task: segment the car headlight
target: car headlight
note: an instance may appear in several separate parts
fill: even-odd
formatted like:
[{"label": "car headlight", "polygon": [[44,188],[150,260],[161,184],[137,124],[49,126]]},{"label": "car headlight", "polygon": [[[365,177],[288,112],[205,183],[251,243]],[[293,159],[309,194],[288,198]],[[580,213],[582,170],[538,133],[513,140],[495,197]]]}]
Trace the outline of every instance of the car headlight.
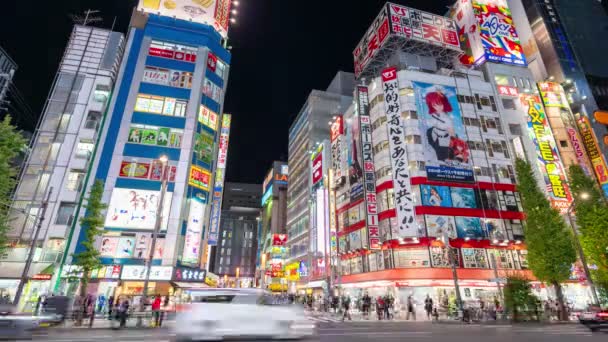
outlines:
[{"label": "car headlight", "polygon": [[310,321],[305,320],[301,320],[299,321],[292,321],[288,327],[292,330],[314,330],[316,327],[315,323]]}]

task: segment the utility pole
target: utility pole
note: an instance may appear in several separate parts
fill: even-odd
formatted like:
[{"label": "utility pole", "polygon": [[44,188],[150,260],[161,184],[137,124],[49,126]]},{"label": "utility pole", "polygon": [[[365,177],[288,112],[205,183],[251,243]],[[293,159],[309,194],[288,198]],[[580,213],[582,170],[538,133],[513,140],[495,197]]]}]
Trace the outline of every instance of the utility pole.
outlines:
[{"label": "utility pole", "polygon": [[41,205],[41,212],[35,229],[34,236],[30,244],[30,249],[28,255],[21,277],[15,296],[13,305],[18,306],[20,298],[22,294],[25,283],[28,279],[28,274],[32,264],[35,253],[35,249],[36,245],[45,216],[48,205],[53,189],[51,186],[45,200]]},{"label": "utility pole", "polygon": [[[167,188],[168,174],[167,170],[168,160],[167,156],[164,155],[159,158],[162,163],[161,190],[156,218],[155,227],[152,236],[152,241],[147,262],[146,262],[144,283],[140,308],[141,312],[145,311],[145,303],[147,298],[150,273],[155,251],[158,235],[161,229],[163,217],[165,195]],[[141,315],[140,315],[137,322],[137,326],[141,326]]]},{"label": "utility pole", "polygon": [[464,310],[460,290],[456,264],[457,260],[456,254],[456,250],[452,248],[450,242],[450,238],[447,232],[443,232],[443,239],[448,253],[449,261],[451,265],[454,284],[457,304],[459,312],[458,313],[459,318],[464,318]]}]

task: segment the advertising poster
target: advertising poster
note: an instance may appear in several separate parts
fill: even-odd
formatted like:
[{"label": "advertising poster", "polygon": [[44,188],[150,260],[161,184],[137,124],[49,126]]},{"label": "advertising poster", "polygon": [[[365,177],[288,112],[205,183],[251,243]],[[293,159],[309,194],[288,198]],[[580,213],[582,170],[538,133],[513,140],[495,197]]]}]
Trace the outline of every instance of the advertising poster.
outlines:
[{"label": "advertising poster", "polygon": [[230,10],[231,0],[140,0],[137,9],[139,11],[165,16],[212,26],[222,37],[226,38],[230,15]]},{"label": "advertising poster", "polygon": [[381,249],[381,237],[378,216],[378,205],[376,195],[376,179],[373,153],[372,132],[371,119],[369,113],[369,103],[368,88],[363,86],[357,86],[357,101],[360,123],[362,158],[363,167],[364,203],[366,221],[368,233],[368,244],[371,250],[377,250]]},{"label": "advertising poster", "polygon": [[527,66],[526,59],[521,44],[519,36],[514,25],[510,10],[505,0],[473,0],[473,8],[479,29],[481,41],[485,54],[485,59],[488,61],[514,65]]},{"label": "advertising poster", "polygon": [[158,130],[154,129],[141,129],[142,139],[141,137],[141,142],[142,144],[155,145],[157,144],[158,132]]},{"label": "advertising poster", "polygon": [[348,176],[350,187],[350,201],[353,202],[363,198],[363,171],[360,160],[360,120],[353,120],[352,124],[348,128],[347,140],[349,144],[348,167]]},{"label": "advertising poster", "polygon": [[465,248],[461,248],[462,255],[464,268],[479,268],[484,269],[489,268],[488,257],[485,249]]},{"label": "advertising poster", "polygon": [[351,251],[356,250],[363,248],[362,241],[362,230],[358,230],[349,234],[349,246]]},{"label": "advertising poster", "polygon": [[199,167],[192,165],[191,167],[188,184],[194,187],[204,190],[209,190],[211,174],[207,171]]},{"label": "advertising poster", "polygon": [[323,178],[323,158],[322,147],[316,151],[317,152],[312,155],[312,184],[313,186],[320,182],[322,182]]},{"label": "advertising poster", "polygon": [[395,264],[396,268],[422,268],[430,267],[430,257],[429,252],[427,248],[417,248],[415,249],[411,249],[397,250],[394,252]]},{"label": "advertising poster", "polygon": [[103,257],[114,257],[116,254],[118,247],[119,241],[119,237],[102,237],[102,241],[100,249],[100,256]]},{"label": "advertising poster", "polygon": [[187,225],[186,226],[186,232],[184,238],[184,245],[181,262],[185,264],[198,264],[200,256],[204,226],[203,228],[203,221],[205,210],[205,204],[196,198],[191,198]]},{"label": "advertising poster", "polygon": [[117,250],[115,256],[117,258],[132,258],[134,253],[135,245],[135,238],[129,237],[121,237],[119,240]]},{"label": "advertising poster", "polygon": [[[431,263],[433,267],[451,267],[449,252],[449,248],[439,247],[430,247],[431,259]],[[458,264],[458,260],[456,260],[456,264]],[[454,254],[457,256],[457,254],[453,253]]]},{"label": "advertising poster", "polygon": [[427,231],[429,237],[442,237],[446,231],[449,238],[453,239],[457,238],[456,224],[453,216],[449,216],[425,215]]},{"label": "advertising poster", "polygon": [[151,238],[150,234],[138,233],[136,236],[135,240],[136,242],[135,247],[135,251],[133,257],[139,259],[145,259],[149,258],[149,252],[151,240]]},{"label": "advertising poster", "polygon": [[521,100],[524,111],[528,114],[527,118],[529,135],[535,146],[538,158],[536,163],[543,178],[553,207],[563,213],[566,213],[572,200],[564,168],[559,155],[553,135],[540,98],[538,95],[531,95],[521,94]]},{"label": "advertising poster", "polygon": [[455,88],[448,86],[443,86],[418,82],[412,82],[415,90],[416,102],[425,154],[427,177],[430,180],[454,182],[475,182],[471,164],[469,147],[467,143],[468,137],[463,123]]},{"label": "advertising poster", "polygon": [[382,72],[383,89],[389,141],[389,153],[391,161],[394,187],[394,194],[398,233],[394,238],[418,237],[418,225],[415,217],[414,204],[414,197],[412,191],[409,170],[409,161],[406,146],[399,94],[399,85],[397,68],[391,67]]},{"label": "advertising poster", "polygon": [[169,74],[170,70],[163,69],[149,68],[145,68],[142,80],[144,82],[158,84],[163,85],[167,85],[169,82]]},{"label": "advertising poster", "polygon": [[331,164],[334,171],[334,180],[335,186],[341,186],[345,184],[342,165],[343,163],[343,153],[344,145],[343,147],[344,139],[344,120],[342,115],[338,115],[335,120],[332,124],[330,128],[331,154],[332,160]]},{"label": "advertising poster", "polygon": [[142,138],[143,130],[139,128],[130,128],[128,139],[128,142],[133,143],[138,143],[138,144],[142,142]]},{"label": "advertising poster", "polygon": [[146,163],[128,162],[122,161],[119,176],[122,177],[137,178],[144,179],[148,179],[150,171],[150,164]]},{"label": "advertising poster", "polygon": [[231,114],[224,114],[222,117],[222,125],[221,127],[216,169],[214,182],[210,216],[209,231],[207,238],[209,247],[217,245],[221,215],[221,209],[225,172],[227,161],[231,121]]},{"label": "advertising poster", "polygon": [[211,165],[213,160],[214,144],[214,136],[204,131],[200,131],[202,132],[196,134],[196,141],[195,150],[197,158],[208,165]]},{"label": "advertising poster", "polygon": [[170,130],[169,128],[159,128],[158,132],[157,145],[162,146],[167,146],[169,142]]},{"label": "advertising poster", "polygon": [[474,189],[468,188],[451,187],[451,196],[453,207],[460,208],[477,208],[477,206]]},{"label": "advertising poster", "polygon": [[420,185],[420,190],[422,203],[424,206],[445,207],[452,207],[452,202],[450,194],[450,188],[445,186]]},{"label": "advertising poster", "polygon": [[150,178],[151,180],[160,181],[162,177],[163,171],[163,163],[159,160],[155,160],[151,162],[151,167]]},{"label": "advertising poster", "polygon": [[480,218],[476,217],[455,217],[455,221],[456,225],[458,238],[478,238],[478,237],[482,238],[485,236],[482,229],[481,222]]},{"label": "advertising poster", "polygon": [[[155,191],[121,188],[115,188],[112,193],[111,199],[108,208],[105,223],[105,227],[129,229],[140,229],[153,230],[155,225],[159,206],[160,191]],[[161,230],[166,229],[167,225],[172,196],[172,192],[166,192],[164,201]]]},{"label": "advertising poster", "polygon": [[608,197],[608,169],[604,158],[600,150],[595,134],[592,129],[589,121],[587,117],[581,116],[577,121],[585,148],[590,159],[597,179],[602,189],[605,196]]},{"label": "advertising poster", "polygon": [[482,219],[482,223],[485,231],[487,232],[487,236],[492,240],[500,240],[500,241],[508,239],[507,232],[502,220],[498,219]]}]

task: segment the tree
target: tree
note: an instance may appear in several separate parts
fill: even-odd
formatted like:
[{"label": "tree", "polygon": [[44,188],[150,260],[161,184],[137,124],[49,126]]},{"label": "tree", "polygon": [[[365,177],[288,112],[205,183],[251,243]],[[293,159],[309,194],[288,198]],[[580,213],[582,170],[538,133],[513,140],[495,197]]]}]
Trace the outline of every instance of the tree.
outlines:
[{"label": "tree", "polygon": [[528,249],[528,260],[530,269],[539,280],[550,284],[554,287],[561,315],[560,319],[567,319],[561,283],[569,279],[571,267],[576,260],[576,252],[572,235],[559,211],[552,207],[545,195],[538,187],[535,175],[530,164],[519,158],[516,162],[516,170],[518,178],[518,189],[521,195],[523,208],[526,214],[526,221],[524,227],[525,238]]},{"label": "tree", "polygon": [[511,275],[507,277],[507,282],[504,288],[505,304],[505,308],[512,313],[512,320],[518,322],[524,317],[530,318],[530,317],[534,316],[536,320],[540,319],[538,314],[539,308],[539,300],[532,292],[532,287],[529,280],[523,277],[516,275]]},{"label": "tree", "polygon": [[15,188],[18,169],[13,163],[15,158],[20,154],[26,146],[26,139],[16,129],[11,123],[11,117],[7,115],[4,119],[0,121],[0,214],[0,257],[5,255],[8,245],[8,241],[7,234],[10,230],[9,221],[9,214],[10,204],[12,200],[11,196]]},{"label": "tree", "polygon": [[569,170],[571,188],[575,199],[574,208],[576,215],[576,220],[580,235],[579,238],[588,263],[597,266],[597,269],[592,269],[591,272],[594,282],[601,288],[608,289],[608,204],[596,181],[592,178],[586,175],[582,168],[577,165],[572,165]]},{"label": "tree", "polygon": [[[104,219],[103,211],[107,206],[102,202],[102,198],[104,189],[104,183],[100,180],[96,180],[90,191],[86,206],[86,215],[80,219],[81,229],[85,231],[84,239],[81,243],[84,248],[81,252],[73,255],[74,263],[82,274],[80,281],[80,288],[79,295],[82,300],[86,299],[88,283],[89,285],[91,271],[101,267],[101,263],[99,259],[100,253],[95,245],[95,241],[98,236],[103,235]],[[81,324],[82,317],[80,314],[78,324]]]}]

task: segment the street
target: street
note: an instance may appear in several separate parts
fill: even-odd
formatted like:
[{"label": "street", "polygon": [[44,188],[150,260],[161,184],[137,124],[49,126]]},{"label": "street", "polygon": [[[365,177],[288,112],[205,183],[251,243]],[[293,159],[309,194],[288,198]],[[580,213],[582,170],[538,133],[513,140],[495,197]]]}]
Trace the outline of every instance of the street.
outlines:
[{"label": "street", "polygon": [[[435,324],[424,322],[333,322],[329,323],[319,323],[319,333],[318,340],[323,342],[392,341],[396,340],[421,341],[434,341],[467,342],[480,337],[494,341],[515,341],[519,342],[534,341],[570,341],[574,339],[588,341],[605,341],[608,335],[604,333],[592,333],[585,328],[577,324],[529,325],[481,325]],[[169,329],[147,330],[132,329],[117,331],[106,329],[73,329],[51,330],[48,334],[40,333],[35,336],[34,340],[43,341],[68,342],[73,341],[172,341],[173,335]]]}]

